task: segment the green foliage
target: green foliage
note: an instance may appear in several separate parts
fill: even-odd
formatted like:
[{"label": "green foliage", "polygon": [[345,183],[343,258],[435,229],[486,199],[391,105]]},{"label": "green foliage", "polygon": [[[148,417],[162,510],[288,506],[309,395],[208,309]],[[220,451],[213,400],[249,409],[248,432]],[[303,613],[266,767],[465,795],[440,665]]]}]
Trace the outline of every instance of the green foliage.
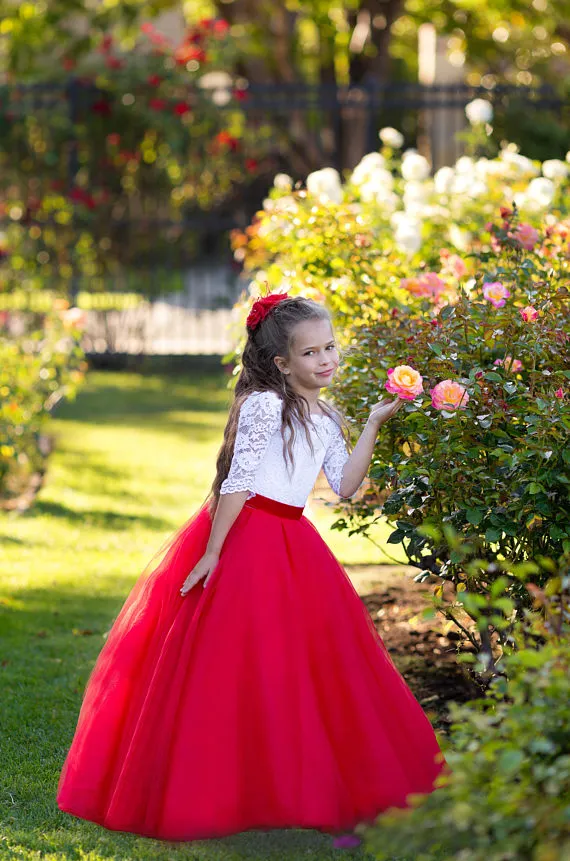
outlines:
[{"label": "green foliage", "polygon": [[[335,382],[334,398],[357,426],[383,394],[389,368],[409,364],[423,376],[423,394],[408,401],[380,433],[370,470],[370,486],[359,499],[344,503],[338,528],[363,533],[383,515],[395,528],[388,542],[404,548],[410,563],[420,569],[418,580],[436,574],[441,578],[434,595],[435,606],[478,649],[484,649],[490,671],[498,643],[508,640],[511,624],[531,602],[525,583],[541,586],[550,573],[537,560],[570,550],[568,433],[570,429],[568,352],[569,346],[568,167],[560,161],[543,166],[560,174],[555,181],[536,176],[540,167],[507,147],[496,160],[463,158],[444,176],[412,178],[407,157],[416,159],[414,170],[425,173],[427,167],[418,156],[405,156],[402,168],[386,146],[382,154],[369,154],[342,186],[332,172],[310,175],[306,190],[296,190],[281,176],[254,224],[232,238],[236,255],[254,275],[251,294],[266,280],[274,287],[324,300],[332,311],[343,352],[342,372]],[[428,391],[449,380],[466,394],[460,410],[429,401]],[[499,578],[507,579],[494,597],[503,607],[487,606],[490,590]],[[501,300],[485,295],[493,282],[506,294]],[[245,293],[237,308],[244,317],[251,301]],[[536,190],[547,190],[550,203],[533,199]],[[505,207],[515,199],[523,209]],[[410,231],[399,236],[402,224]]]},{"label": "green foliage", "polygon": [[[503,657],[503,669],[506,674],[492,679],[486,697],[461,706],[451,705],[453,725],[444,753],[450,771],[431,795],[416,799],[408,810],[392,810],[378,818],[376,826],[363,829],[366,847],[380,861],[389,861],[397,857],[409,857],[417,861],[432,861],[442,858],[464,861],[566,861],[570,851],[570,578],[567,573],[550,587],[552,612],[557,619],[563,607],[564,625],[557,624],[557,632],[547,631],[547,642],[538,650],[528,645]],[[546,632],[538,617],[537,631],[540,636]]]},{"label": "green foliage", "polygon": [[51,288],[64,296],[78,291],[133,290],[154,294],[170,286],[155,275],[156,265],[167,261],[171,267],[181,269],[196,255],[204,211],[219,208],[257,173],[267,150],[266,129],[246,127],[240,104],[246,93],[241,82],[224,71],[236,59],[225,21],[210,19],[189,28],[178,45],[173,47],[148,23],[128,50],[105,33],[99,36],[97,50],[78,59],[73,78],[60,83],[51,76],[47,88],[5,86],[0,89],[0,221],[0,290]]},{"label": "green foliage", "polygon": [[[20,321],[27,328],[18,336],[0,334],[0,498],[16,497],[25,490],[32,474],[44,471],[49,448],[45,435],[49,416],[60,399],[73,397],[82,378],[86,367],[80,345],[80,318],[75,309],[61,309],[61,313],[51,312],[36,320]],[[3,311],[2,326],[9,326],[9,315]]]}]

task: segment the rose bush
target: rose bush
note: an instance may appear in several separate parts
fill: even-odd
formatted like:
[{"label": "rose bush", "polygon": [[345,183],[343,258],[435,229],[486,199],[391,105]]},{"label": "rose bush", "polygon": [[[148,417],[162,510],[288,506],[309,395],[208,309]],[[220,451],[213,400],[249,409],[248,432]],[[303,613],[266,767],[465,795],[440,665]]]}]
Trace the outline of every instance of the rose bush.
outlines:
[{"label": "rose bush", "polygon": [[[170,43],[148,23],[129,50],[102,32],[98,49],[66,67],[64,80],[55,77],[38,91],[6,87],[0,108],[0,290],[51,288],[63,295],[79,290],[104,291],[111,284],[150,293],[174,288],[168,278],[156,278],[156,264],[177,262],[182,269],[195,253],[205,211],[218,207],[262,170],[267,151],[265,137],[247,125],[240,105],[247,98],[246,81],[224,71],[233,64],[234,48],[224,19],[205,19],[181,34],[178,44]],[[194,231],[188,224],[197,213]],[[151,247],[148,242],[149,231],[154,231]]]},{"label": "rose bush", "polygon": [[80,345],[80,339],[84,313],[60,300],[51,311],[45,314],[24,315],[13,312],[0,311],[0,498],[8,504],[28,489],[31,477],[43,473],[50,448],[46,433],[49,416],[62,397],[73,397],[84,376],[86,365]]},{"label": "rose bush", "polygon": [[[352,421],[359,421],[387,382],[389,391],[396,367],[408,366],[425,384],[380,434],[365,494],[343,505],[337,527],[365,533],[375,519],[384,515],[396,526],[389,542],[402,544],[411,563],[420,569],[419,579],[435,574],[441,579],[435,594],[439,609],[492,661],[508,633],[500,622],[507,615],[520,616],[529,600],[525,578],[539,587],[549,572],[534,560],[559,556],[570,547],[570,523],[568,519],[569,341],[569,198],[567,170],[543,169],[557,179],[538,175],[543,167],[506,147],[497,159],[463,160],[427,179],[425,161],[417,153],[404,154],[401,162],[388,147],[363,159],[338,194],[339,180],[329,173],[326,187],[294,190],[292,181],[272,190],[261,214],[246,232],[234,234],[235,255],[254,276],[249,293],[258,293],[260,280],[325,301],[333,312],[345,361],[333,395]],[[486,600],[496,581],[505,611],[474,622],[477,605]],[[236,325],[241,327],[250,299],[245,292],[236,309]],[[471,553],[467,557],[450,537],[454,530]],[[417,227],[413,243],[408,242],[412,220]],[[233,357],[239,362],[240,340]]]},{"label": "rose bush", "polygon": [[[364,839],[365,849],[380,861],[403,858],[425,861],[437,859],[468,859],[472,861],[566,861],[570,849],[570,580],[567,561],[539,598],[540,608],[527,615],[526,632],[518,630],[519,647],[504,657],[506,675],[493,678],[485,697],[462,706],[452,705],[452,731],[443,744],[451,775],[430,795],[413,799],[408,810],[391,810],[379,817],[374,827],[357,826]],[[538,650],[534,641],[543,643]]]}]

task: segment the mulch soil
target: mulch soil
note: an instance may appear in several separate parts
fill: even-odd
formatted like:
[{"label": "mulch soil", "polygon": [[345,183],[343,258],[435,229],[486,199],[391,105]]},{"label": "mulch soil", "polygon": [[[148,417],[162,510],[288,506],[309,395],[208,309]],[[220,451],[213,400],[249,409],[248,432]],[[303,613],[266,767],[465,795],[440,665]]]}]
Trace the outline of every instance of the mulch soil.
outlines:
[{"label": "mulch soil", "polygon": [[355,586],[394,662],[415,696],[438,729],[445,733],[450,726],[449,703],[453,701],[460,703],[481,695],[483,690],[472,677],[467,667],[458,662],[459,635],[451,631],[444,637],[439,629],[441,623],[437,616],[431,619],[422,618],[422,612],[429,604],[429,597],[434,585],[439,582],[436,577],[420,584],[412,579],[417,570],[406,566],[375,565],[347,566],[345,568]]}]

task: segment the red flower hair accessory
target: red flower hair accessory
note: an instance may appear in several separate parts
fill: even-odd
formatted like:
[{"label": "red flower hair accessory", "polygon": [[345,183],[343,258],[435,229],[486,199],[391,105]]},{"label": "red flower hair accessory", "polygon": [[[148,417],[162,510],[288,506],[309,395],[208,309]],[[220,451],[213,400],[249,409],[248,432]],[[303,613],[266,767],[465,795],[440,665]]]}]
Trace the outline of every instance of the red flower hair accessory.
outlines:
[{"label": "red flower hair accessory", "polygon": [[290,298],[288,293],[281,293],[277,294],[273,293],[255,300],[249,313],[246,322],[246,326],[250,331],[254,331],[261,322],[279,302],[286,298]]}]

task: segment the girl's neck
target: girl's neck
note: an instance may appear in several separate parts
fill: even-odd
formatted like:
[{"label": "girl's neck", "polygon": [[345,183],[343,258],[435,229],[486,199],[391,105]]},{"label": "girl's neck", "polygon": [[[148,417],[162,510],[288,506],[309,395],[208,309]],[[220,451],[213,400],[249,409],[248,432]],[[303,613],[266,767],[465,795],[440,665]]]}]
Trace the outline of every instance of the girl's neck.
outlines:
[{"label": "girl's neck", "polygon": [[294,391],[298,394],[302,396],[308,401],[310,408],[311,413],[320,413],[320,409],[318,403],[319,395],[319,391],[309,390],[311,389],[305,389],[301,390],[294,388]]}]

